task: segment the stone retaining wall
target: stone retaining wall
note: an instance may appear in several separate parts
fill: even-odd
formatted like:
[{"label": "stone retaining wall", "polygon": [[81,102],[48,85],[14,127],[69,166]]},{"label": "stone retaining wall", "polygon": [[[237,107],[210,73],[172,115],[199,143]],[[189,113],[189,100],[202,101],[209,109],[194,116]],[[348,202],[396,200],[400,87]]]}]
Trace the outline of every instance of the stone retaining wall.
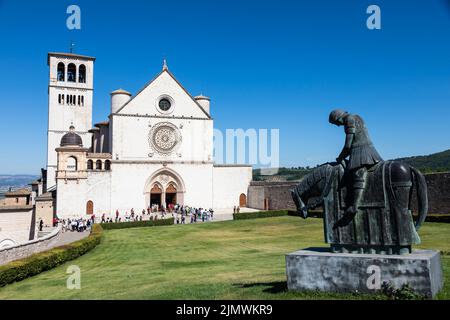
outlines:
[{"label": "stone retaining wall", "polygon": [[[440,173],[426,174],[425,176],[427,183],[429,204],[429,213],[442,214],[450,214],[450,172],[445,173]],[[416,201],[412,202],[416,205]]]},{"label": "stone retaining wall", "polygon": [[6,264],[12,261],[24,258],[38,252],[44,251],[51,247],[59,238],[61,234],[61,226],[59,226],[50,233],[43,237],[23,243],[18,245],[0,249],[0,265]]},{"label": "stone retaining wall", "polygon": [[[248,207],[263,210],[278,210],[287,209],[291,210],[296,209],[293,201],[291,197],[290,191],[298,182],[258,182],[254,181],[249,187],[248,194]],[[450,214],[450,172],[438,173],[426,174],[425,176],[428,188],[429,208],[429,213],[434,214]],[[416,211],[417,202],[414,193],[413,206],[413,210]]]}]

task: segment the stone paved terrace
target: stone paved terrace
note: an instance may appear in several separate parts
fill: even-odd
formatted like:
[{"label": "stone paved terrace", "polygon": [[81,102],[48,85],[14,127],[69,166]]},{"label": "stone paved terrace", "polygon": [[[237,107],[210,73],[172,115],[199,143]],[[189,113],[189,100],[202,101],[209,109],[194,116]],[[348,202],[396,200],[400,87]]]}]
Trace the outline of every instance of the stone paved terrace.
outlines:
[{"label": "stone paved terrace", "polygon": [[60,246],[68,244],[82,239],[86,237],[90,234],[90,230],[86,230],[85,232],[72,232],[70,231],[62,232],[58,240],[53,245],[49,246],[47,250],[51,248]]}]

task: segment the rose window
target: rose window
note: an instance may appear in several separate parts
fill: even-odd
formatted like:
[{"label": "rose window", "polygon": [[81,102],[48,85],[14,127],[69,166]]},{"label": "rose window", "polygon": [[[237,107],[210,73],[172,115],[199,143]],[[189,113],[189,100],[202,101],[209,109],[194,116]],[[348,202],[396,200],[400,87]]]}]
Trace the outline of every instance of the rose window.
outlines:
[{"label": "rose window", "polygon": [[177,145],[180,140],[181,140],[181,136],[177,128],[173,125],[169,123],[162,123],[153,127],[149,135],[149,141],[153,149],[159,153],[163,154],[167,154],[172,152]]},{"label": "rose window", "polygon": [[154,134],[154,141],[155,145],[164,150],[169,150],[173,148],[176,143],[176,138],[175,133],[173,128],[167,127],[159,127]]}]

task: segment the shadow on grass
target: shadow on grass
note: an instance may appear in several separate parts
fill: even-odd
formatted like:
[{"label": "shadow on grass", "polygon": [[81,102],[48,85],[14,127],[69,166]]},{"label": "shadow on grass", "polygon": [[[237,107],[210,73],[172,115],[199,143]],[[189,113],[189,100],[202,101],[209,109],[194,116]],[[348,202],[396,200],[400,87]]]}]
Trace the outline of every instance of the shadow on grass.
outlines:
[{"label": "shadow on grass", "polygon": [[262,282],[254,283],[234,284],[232,285],[238,288],[246,288],[265,287],[269,287],[263,290],[262,291],[262,292],[274,294],[280,294],[278,293],[288,292],[287,285],[287,284],[284,280],[283,282],[279,281],[280,282],[268,282],[264,283]]}]

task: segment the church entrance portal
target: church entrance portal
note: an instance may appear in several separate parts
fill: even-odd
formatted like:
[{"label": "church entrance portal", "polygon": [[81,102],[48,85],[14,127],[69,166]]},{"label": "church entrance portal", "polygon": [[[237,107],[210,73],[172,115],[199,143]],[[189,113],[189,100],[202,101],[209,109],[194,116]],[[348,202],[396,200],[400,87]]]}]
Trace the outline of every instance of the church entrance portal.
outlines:
[{"label": "church entrance portal", "polygon": [[164,168],[155,172],[147,181],[144,188],[144,192],[146,199],[146,203],[151,206],[158,205],[160,210],[162,205],[166,208],[170,208],[175,204],[184,205],[184,199],[185,189],[183,180],[176,172],[168,168]]}]

